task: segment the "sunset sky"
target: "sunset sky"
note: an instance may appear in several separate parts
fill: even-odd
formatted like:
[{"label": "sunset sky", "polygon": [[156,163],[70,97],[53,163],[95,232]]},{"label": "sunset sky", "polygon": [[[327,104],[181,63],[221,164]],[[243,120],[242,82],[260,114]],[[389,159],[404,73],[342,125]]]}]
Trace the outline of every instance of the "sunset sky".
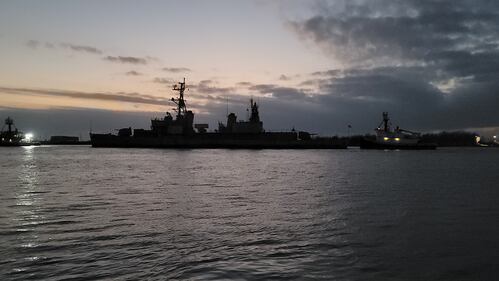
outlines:
[{"label": "sunset sky", "polygon": [[496,133],[499,124],[499,1],[390,1],[386,0],[344,1],[47,1],[0,1],[0,118],[13,117],[20,129],[35,131],[40,137],[55,134],[87,134],[90,124],[94,130],[106,132],[121,127],[149,127],[149,118],[161,115],[172,107],[168,100],[172,96],[171,85],[185,77],[190,88],[186,94],[189,108],[196,113],[196,122],[209,123],[212,130],[218,120],[225,121],[227,98],[230,109],[244,120],[248,99],[253,96],[261,105],[261,113],[266,130],[288,130],[292,127],[327,134],[346,134],[346,126],[351,124],[353,133],[367,133],[378,125],[382,111],[390,111],[394,123],[406,128],[425,131],[469,129],[489,134]]}]

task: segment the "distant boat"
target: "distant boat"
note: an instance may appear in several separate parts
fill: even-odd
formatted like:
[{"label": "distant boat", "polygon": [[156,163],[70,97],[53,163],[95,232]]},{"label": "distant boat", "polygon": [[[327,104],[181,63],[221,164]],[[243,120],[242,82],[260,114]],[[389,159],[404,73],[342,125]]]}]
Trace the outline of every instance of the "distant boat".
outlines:
[{"label": "distant boat", "polygon": [[[22,145],[22,141],[24,138],[24,134],[17,129],[14,125],[13,118],[12,120],[9,116],[5,121],[4,125],[1,131],[0,132],[0,146],[18,146]],[[3,130],[6,128],[7,126],[7,130]]]},{"label": "distant boat", "polygon": [[436,149],[437,145],[433,143],[425,143],[421,141],[421,134],[416,132],[405,130],[398,127],[392,130],[391,125],[389,121],[388,112],[383,112],[383,120],[375,130],[375,137],[365,137],[361,139],[360,148],[365,149]]}]

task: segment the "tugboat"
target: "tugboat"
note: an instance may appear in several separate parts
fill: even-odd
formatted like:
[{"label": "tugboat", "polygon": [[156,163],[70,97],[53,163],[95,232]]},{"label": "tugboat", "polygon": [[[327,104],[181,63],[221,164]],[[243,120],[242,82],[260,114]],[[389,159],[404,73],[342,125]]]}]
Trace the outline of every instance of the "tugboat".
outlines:
[{"label": "tugboat", "polygon": [[375,137],[369,138],[362,138],[360,144],[360,148],[365,149],[413,149],[417,150],[424,149],[436,149],[437,145],[432,143],[425,143],[421,141],[421,134],[416,132],[405,130],[398,127],[392,130],[389,117],[388,116],[388,112],[383,112],[383,119],[382,121],[375,130]]},{"label": "tugboat", "polygon": [[[5,124],[0,132],[0,146],[22,146],[27,144],[24,141],[25,135],[17,129],[14,125],[13,119],[9,117],[5,120]],[[7,130],[5,131],[4,132],[5,126],[7,126]]]},{"label": "tugboat", "polygon": [[335,137],[313,137],[309,132],[297,132],[293,130],[289,132],[266,132],[263,128],[263,123],[260,119],[258,104],[251,99],[249,111],[251,115],[247,121],[238,121],[235,113],[228,114],[226,124],[219,123],[218,129],[213,132],[208,132],[208,124],[193,124],[194,114],[191,110],[187,110],[187,105],[183,95],[186,88],[185,77],[184,80],[173,86],[173,90],[179,93],[178,97],[170,99],[176,106],[176,114],[175,119],[168,111],[165,117],[151,120],[151,130],[126,128],[119,129],[117,134],[100,134],[90,133],[91,145],[95,147],[167,148],[224,148],[237,149],[241,148],[248,149],[346,149],[347,143]]}]

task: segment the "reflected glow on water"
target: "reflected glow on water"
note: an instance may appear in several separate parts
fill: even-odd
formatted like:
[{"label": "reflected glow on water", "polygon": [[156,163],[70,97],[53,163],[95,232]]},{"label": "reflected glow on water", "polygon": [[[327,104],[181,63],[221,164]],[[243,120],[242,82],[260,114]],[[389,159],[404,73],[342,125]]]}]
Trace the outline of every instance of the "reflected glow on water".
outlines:
[{"label": "reflected glow on water", "polygon": [[[40,211],[40,207],[42,199],[39,191],[39,170],[37,166],[36,155],[35,151],[36,147],[32,146],[24,146],[21,151],[22,155],[20,163],[20,168],[18,173],[17,188],[15,191],[15,215],[12,219],[14,224],[15,232],[18,234],[16,238],[16,248],[21,249],[34,249],[40,245],[39,236],[35,231],[34,227],[44,222],[44,217]],[[41,258],[36,254],[34,255],[25,257],[24,260],[29,263],[35,262]],[[27,268],[13,268],[14,272],[22,272],[27,270]]]},{"label": "reflected glow on water", "polygon": [[143,280],[185,279],[196,280],[242,279],[405,280],[488,280],[498,275],[498,245],[499,190],[493,187],[498,180],[499,150],[441,150],[420,152],[348,150],[344,151],[200,150],[159,150],[93,149],[86,147],[41,147],[0,149],[5,161],[1,162],[0,178],[3,185],[0,195],[0,254],[4,257],[0,267],[0,275],[12,279],[80,279]]}]

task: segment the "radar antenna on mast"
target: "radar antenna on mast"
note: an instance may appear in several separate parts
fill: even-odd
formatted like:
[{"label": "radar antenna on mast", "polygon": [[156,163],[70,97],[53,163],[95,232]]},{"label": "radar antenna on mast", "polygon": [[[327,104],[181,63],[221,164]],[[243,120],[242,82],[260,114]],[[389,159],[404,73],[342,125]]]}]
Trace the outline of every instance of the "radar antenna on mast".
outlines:
[{"label": "radar antenna on mast", "polygon": [[183,116],[187,113],[187,109],[186,104],[184,98],[184,92],[186,88],[186,83],[184,77],[183,82],[178,82],[178,86],[176,83],[173,87],[173,90],[179,92],[179,97],[177,98],[173,98],[172,96],[171,101],[174,102],[177,106],[177,118],[181,118]]}]

